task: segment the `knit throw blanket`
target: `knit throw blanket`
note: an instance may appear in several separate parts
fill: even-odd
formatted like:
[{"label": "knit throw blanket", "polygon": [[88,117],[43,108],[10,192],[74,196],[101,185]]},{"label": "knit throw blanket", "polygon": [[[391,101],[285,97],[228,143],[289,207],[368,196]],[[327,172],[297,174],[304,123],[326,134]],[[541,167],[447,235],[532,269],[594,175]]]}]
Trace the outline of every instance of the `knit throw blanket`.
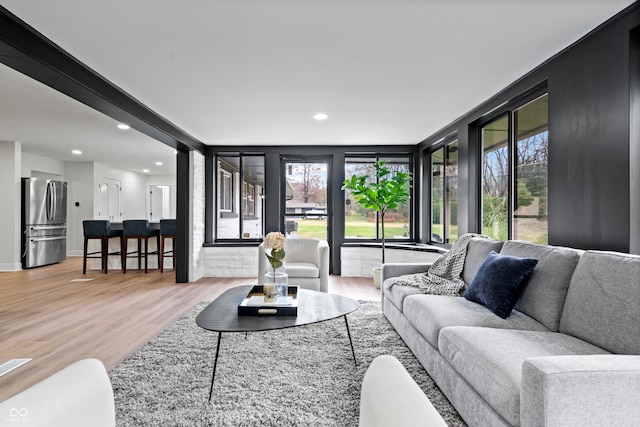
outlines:
[{"label": "knit throw blanket", "polygon": [[432,265],[426,273],[409,274],[396,277],[389,287],[396,285],[416,287],[423,293],[428,294],[441,295],[460,296],[467,286],[460,276],[462,272],[464,265],[468,244],[472,238],[477,237],[487,238],[485,236],[469,233],[460,237],[452,246],[449,252],[437,259]]}]

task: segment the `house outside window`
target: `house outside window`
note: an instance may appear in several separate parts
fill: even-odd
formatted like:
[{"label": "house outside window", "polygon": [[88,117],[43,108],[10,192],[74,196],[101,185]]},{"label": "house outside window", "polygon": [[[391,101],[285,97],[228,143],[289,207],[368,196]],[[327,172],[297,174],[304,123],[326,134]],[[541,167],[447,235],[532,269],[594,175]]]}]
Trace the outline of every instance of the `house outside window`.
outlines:
[{"label": "house outside window", "polygon": [[216,235],[216,240],[228,240],[260,239],[264,236],[263,206],[262,195],[264,191],[264,155],[242,155],[236,154],[234,155],[219,155],[216,160],[217,175],[216,197],[217,203],[215,219]]},{"label": "house outside window", "polygon": [[233,190],[232,173],[226,170],[221,169],[219,173],[220,184],[219,197],[220,211],[231,212],[232,208]]},{"label": "house outside window", "polygon": [[255,216],[255,185],[252,184],[245,181],[243,191],[244,213],[245,216]]}]

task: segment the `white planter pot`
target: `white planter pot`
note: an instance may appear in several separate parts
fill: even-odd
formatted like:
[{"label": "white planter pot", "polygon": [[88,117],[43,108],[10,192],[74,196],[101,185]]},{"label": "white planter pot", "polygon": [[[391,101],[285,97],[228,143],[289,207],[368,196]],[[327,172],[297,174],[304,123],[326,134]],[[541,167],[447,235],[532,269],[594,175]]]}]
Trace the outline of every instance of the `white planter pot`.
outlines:
[{"label": "white planter pot", "polygon": [[372,269],[373,273],[374,284],[377,289],[380,289],[381,287],[381,267],[376,267]]}]

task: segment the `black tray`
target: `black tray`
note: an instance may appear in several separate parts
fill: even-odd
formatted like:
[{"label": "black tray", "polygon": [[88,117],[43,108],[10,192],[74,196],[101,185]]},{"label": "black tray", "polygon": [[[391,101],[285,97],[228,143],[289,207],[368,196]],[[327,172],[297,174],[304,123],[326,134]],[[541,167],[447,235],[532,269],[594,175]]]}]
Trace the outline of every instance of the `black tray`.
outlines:
[{"label": "black tray", "polygon": [[243,300],[238,306],[238,316],[297,316],[298,302],[298,286],[288,286],[288,296],[292,298],[292,301],[290,305],[279,305],[276,303],[263,303],[259,305],[249,305],[250,300],[254,297],[254,302],[256,298],[264,298],[263,285],[255,285]]}]

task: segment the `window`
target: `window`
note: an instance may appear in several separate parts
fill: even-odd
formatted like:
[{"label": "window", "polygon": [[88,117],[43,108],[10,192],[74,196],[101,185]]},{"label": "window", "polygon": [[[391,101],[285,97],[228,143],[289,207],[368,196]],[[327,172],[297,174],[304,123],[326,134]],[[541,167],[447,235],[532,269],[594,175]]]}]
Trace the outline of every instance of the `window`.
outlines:
[{"label": "window", "polygon": [[232,179],[232,174],[228,171],[220,168],[220,186],[219,197],[220,209],[221,211],[230,212],[232,211],[232,194],[233,190]]},{"label": "window", "polygon": [[514,177],[515,181],[516,194],[513,216],[513,238],[544,244],[548,244],[548,214],[547,210],[548,190],[548,104],[546,95],[515,111],[514,116],[514,124],[516,140],[516,156]]},{"label": "window", "polygon": [[458,182],[458,141],[456,140],[440,148],[431,154],[431,234],[431,240],[435,242],[451,244],[457,240],[458,235],[457,226]]},{"label": "window", "polygon": [[217,186],[217,209],[215,225],[217,239],[259,239],[263,237],[263,201],[262,197],[264,185],[264,156],[260,155],[218,155],[216,163],[218,181]]},{"label": "window", "polygon": [[255,216],[255,185],[244,181],[243,195],[244,209],[244,216]]},{"label": "window", "polygon": [[328,239],[329,215],[331,209],[328,183],[330,171],[330,163],[325,160],[311,158],[291,160],[283,158],[285,174],[285,191],[283,191],[285,212],[284,216],[285,232],[287,236],[295,236],[305,238],[313,238],[323,240]]},{"label": "window", "polygon": [[[345,194],[345,239],[362,239],[381,240],[381,234],[379,214],[373,210],[368,210],[355,202],[351,196],[350,192],[346,189]],[[385,161],[386,167],[393,171],[411,172],[410,158],[406,156],[401,157],[381,156],[365,156],[361,157],[345,157],[345,177],[349,178],[355,174],[367,174],[371,179],[375,179],[374,165],[375,161]],[[409,239],[411,235],[411,204],[410,199],[405,203],[400,204],[396,209],[388,210],[385,216],[385,239]]]},{"label": "window", "polygon": [[483,162],[482,167],[482,198],[483,234],[501,240],[507,240],[509,236],[508,216],[509,210],[508,204],[509,200],[509,154],[508,145],[509,133],[508,128],[510,116],[506,115],[486,126],[482,130]]},{"label": "window", "polygon": [[481,128],[482,154],[482,233],[500,240],[517,239],[546,244],[548,240],[547,196],[548,190],[548,97],[545,95],[527,104],[507,113]]}]

